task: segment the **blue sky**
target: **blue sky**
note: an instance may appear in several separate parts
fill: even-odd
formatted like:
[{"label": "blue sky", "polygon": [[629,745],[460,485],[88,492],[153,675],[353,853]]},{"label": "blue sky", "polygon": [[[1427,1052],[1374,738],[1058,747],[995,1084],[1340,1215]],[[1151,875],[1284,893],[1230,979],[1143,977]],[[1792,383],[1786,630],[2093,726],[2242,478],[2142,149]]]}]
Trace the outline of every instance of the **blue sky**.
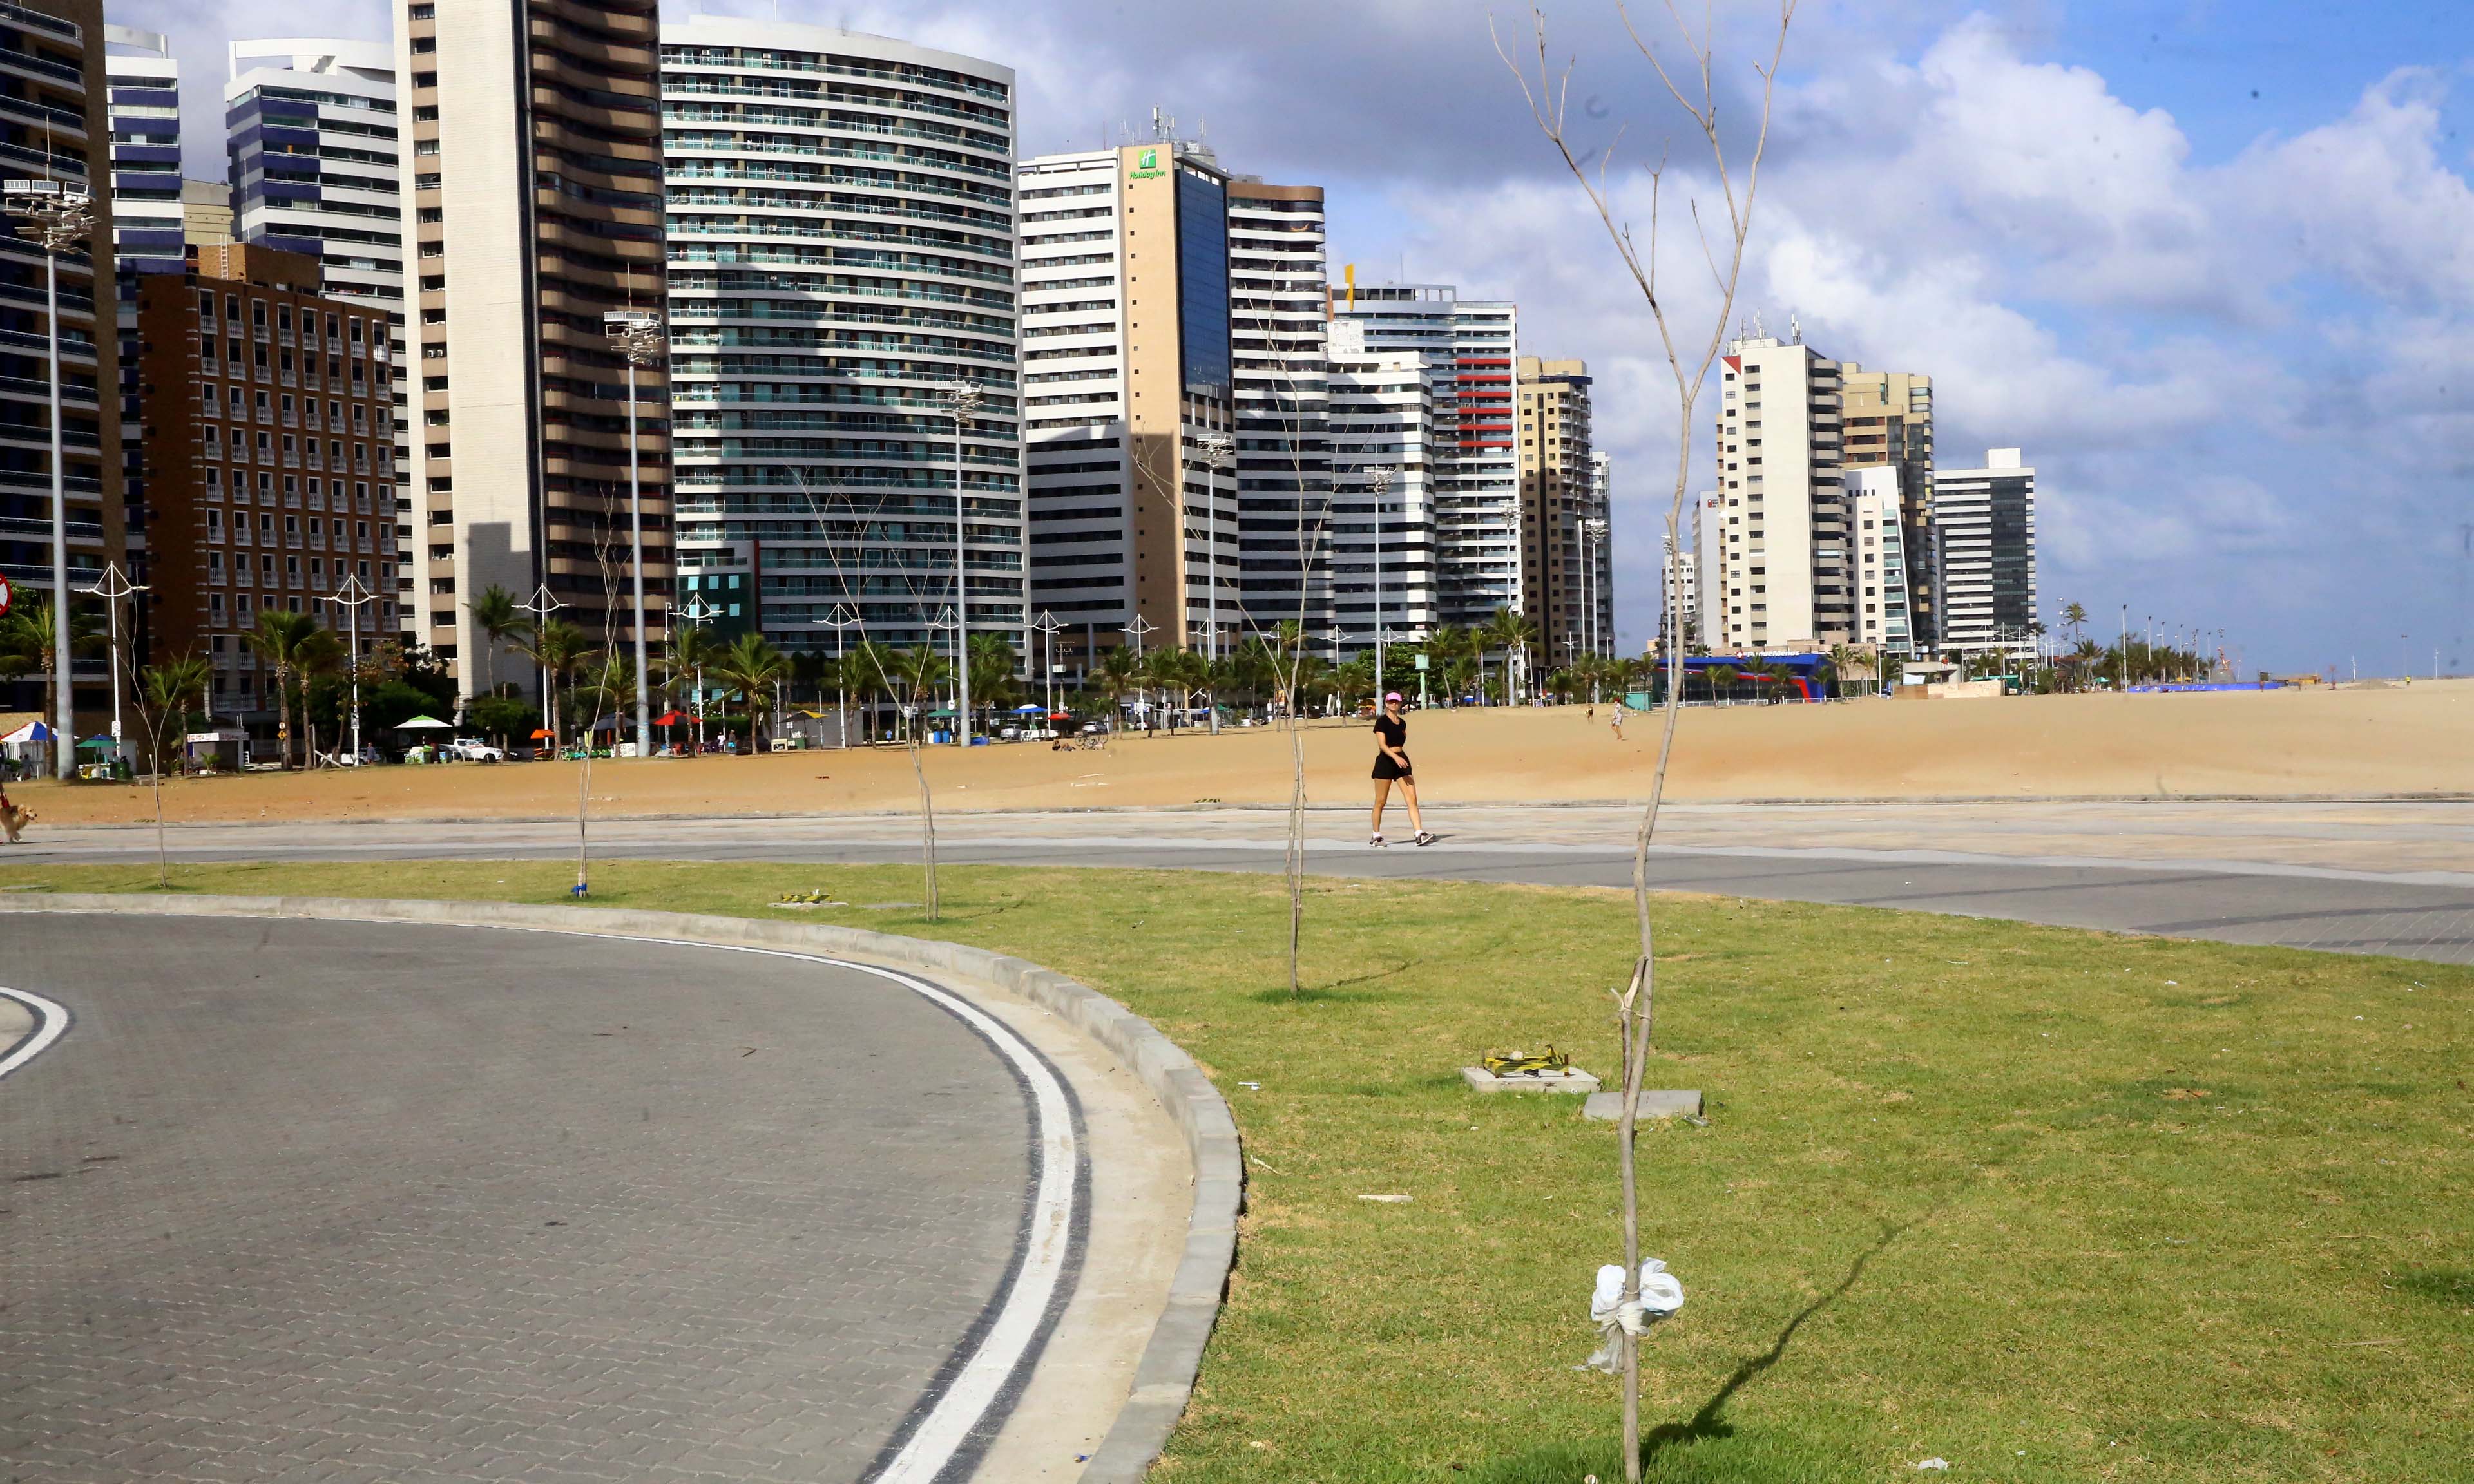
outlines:
[{"label": "blue sky", "polygon": [[[1804,2],[1790,47],[1741,301],[1836,357],[1935,376],[1942,463],[1972,465],[1985,446],[2020,444],[2040,472],[2044,610],[2075,600],[2099,616],[2223,629],[2247,668],[2430,668],[2474,669],[2474,22],[2462,4],[2307,5],[2286,0]],[[1334,259],[1521,301],[1526,350],[1589,358],[1599,378],[1599,439],[1617,455],[1619,628],[1635,645],[1654,624],[1657,536],[1675,465],[1675,398],[1650,323],[1579,195],[1534,129],[1491,42],[1482,0],[1267,0],[1201,8],[1181,0],[778,0],[785,17],[910,37],[1010,63],[1022,73],[1027,148],[1083,147],[1159,105],[1208,135],[1232,168],[1332,189]],[[1553,53],[1578,57],[1574,87],[1637,154],[1672,146],[1671,202],[1710,187],[1678,115],[1599,0],[1550,0]],[[386,11],[373,1],[158,4],[115,6],[113,19],[172,32],[193,76],[220,80],[223,37],[314,30],[383,36]],[[1741,120],[1754,34],[1775,4],[1722,2],[1721,98]],[[192,131],[210,132],[218,104],[203,86],[189,108]],[[775,0],[721,0],[711,9],[775,14]],[[1645,217],[1638,178],[1627,176],[1619,204]],[[1495,20],[1516,33],[1526,12],[1497,3]],[[1688,284],[1679,312],[1710,325]]]}]

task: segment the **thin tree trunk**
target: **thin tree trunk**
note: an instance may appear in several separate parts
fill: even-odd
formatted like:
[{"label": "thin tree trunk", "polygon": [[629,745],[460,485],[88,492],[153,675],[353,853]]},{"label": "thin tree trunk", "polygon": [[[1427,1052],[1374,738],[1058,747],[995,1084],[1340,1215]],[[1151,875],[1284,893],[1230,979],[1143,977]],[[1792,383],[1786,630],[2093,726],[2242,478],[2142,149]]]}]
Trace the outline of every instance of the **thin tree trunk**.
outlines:
[{"label": "thin tree trunk", "polygon": [[930,922],[939,921],[940,907],[937,874],[936,841],[932,793],[925,776],[920,747],[913,728],[908,736],[909,752],[919,794],[922,829],[926,908]]},{"label": "thin tree trunk", "polygon": [[158,739],[154,769],[154,783],[153,787],[158,851],[158,876],[160,885],[168,890],[168,856],[162,802],[162,762],[159,754],[161,750]]}]

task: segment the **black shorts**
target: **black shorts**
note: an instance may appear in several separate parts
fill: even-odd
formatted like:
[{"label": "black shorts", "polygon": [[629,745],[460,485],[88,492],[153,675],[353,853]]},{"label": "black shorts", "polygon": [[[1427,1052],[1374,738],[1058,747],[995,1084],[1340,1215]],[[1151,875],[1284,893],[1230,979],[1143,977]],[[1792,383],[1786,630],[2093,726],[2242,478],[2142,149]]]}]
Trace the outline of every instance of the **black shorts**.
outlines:
[{"label": "black shorts", "polygon": [[1411,767],[1405,763],[1395,761],[1388,752],[1378,752],[1370,776],[1373,779],[1389,781],[1414,778]]}]

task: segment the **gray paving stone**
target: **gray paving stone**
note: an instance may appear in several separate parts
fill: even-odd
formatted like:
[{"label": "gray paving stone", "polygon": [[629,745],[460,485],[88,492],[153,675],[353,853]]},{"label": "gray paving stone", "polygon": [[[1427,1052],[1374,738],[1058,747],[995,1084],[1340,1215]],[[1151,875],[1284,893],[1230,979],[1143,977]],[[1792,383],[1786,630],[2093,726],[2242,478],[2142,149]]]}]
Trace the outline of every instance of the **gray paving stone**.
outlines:
[{"label": "gray paving stone", "polygon": [[991,1051],[939,1010],[880,979],[746,955],[481,930],[293,922],[12,919],[9,982],[70,1005],[76,1031],[0,1087],[0,1454],[15,1479],[857,1479],[995,1289],[1023,1210],[1028,1156],[1020,1093]]}]

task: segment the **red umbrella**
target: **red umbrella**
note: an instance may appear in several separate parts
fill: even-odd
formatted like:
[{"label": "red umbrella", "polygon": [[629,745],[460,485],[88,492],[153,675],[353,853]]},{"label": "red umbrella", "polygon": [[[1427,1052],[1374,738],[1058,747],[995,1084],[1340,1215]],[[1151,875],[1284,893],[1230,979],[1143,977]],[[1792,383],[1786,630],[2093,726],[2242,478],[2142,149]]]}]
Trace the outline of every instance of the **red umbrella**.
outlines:
[{"label": "red umbrella", "polygon": [[536,729],[530,735],[532,739],[539,740],[551,738],[553,734],[546,729]]},{"label": "red umbrella", "polygon": [[688,719],[680,711],[674,710],[653,719],[652,724],[667,727],[682,723]]}]

